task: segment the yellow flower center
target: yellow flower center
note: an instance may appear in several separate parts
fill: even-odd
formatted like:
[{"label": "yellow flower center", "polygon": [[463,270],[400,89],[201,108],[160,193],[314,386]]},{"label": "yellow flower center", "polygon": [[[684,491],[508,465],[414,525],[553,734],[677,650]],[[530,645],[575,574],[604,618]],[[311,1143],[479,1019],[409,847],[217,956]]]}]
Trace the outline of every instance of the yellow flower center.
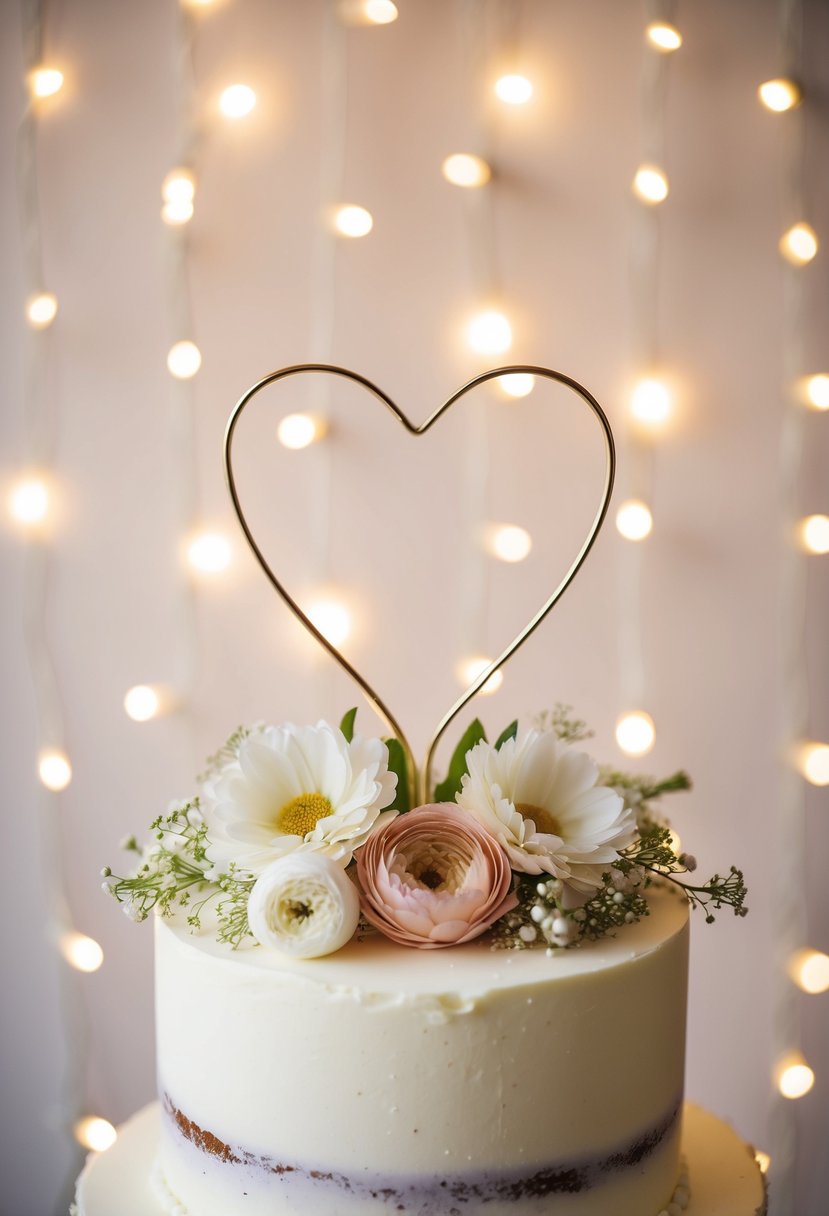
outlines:
[{"label": "yellow flower center", "polygon": [[526,803],[516,803],[516,809],[524,819],[529,819],[533,821],[537,832],[561,837],[562,833],[560,825],[554,816],[544,808]]},{"label": "yellow flower center", "polygon": [[314,829],[319,821],[332,813],[332,804],[322,793],[302,793],[291,800],[280,809],[276,817],[276,826],[279,832],[286,835],[295,835],[303,837]]}]

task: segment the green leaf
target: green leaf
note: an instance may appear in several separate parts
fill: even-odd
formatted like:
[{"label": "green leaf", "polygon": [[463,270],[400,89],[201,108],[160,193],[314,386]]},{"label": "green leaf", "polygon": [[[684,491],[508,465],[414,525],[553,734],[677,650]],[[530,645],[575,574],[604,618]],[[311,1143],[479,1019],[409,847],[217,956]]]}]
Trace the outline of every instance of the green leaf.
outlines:
[{"label": "green leaf", "polygon": [[658,782],[647,792],[647,797],[652,798],[658,797],[664,793],[679,791],[686,791],[692,788],[691,781],[687,773],[681,770],[668,778]]},{"label": "green leaf", "polygon": [[499,736],[494,746],[496,751],[500,749],[505,742],[516,737],[518,726],[518,721],[514,720]]},{"label": "green leaf", "polygon": [[466,755],[480,740],[487,740],[484,728],[480,721],[476,718],[467,729],[457,746],[452,756],[446,779],[434,788],[434,801],[439,802],[452,802],[461,788],[462,777],[467,773]]},{"label": "green leaf", "polygon": [[358,707],[354,707],[345,714],[340,724],[340,730],[347,742],[351,742],[353,738],[355,720]]},{"label": "green leaf", "polygon": [[397,788],[394,801],[389,809],[395,809],[402,813],[408,812],[411,808],[409,789],[408,770],[404,749],[397,738],[393,737],[385,740],[389,754],[388,769],[397,775]]}]

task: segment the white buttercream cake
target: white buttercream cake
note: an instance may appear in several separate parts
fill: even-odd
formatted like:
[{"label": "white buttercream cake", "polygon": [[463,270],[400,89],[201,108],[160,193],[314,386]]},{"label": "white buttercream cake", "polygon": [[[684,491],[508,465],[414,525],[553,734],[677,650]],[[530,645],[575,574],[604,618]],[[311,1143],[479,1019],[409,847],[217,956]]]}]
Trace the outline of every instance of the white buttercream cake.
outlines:
[{"label": "white buttercream cake", "polygon": [[687,904],[673,894],[654,894],[651,915],[621,935],[550,959],[543,950],[497,951],[478,943],[437,952],[407,950],[379,936],[354,941],[326,959],[292,961],[260,948],[232,952],[207,935],[194,937],[160,919],[156,921],[158,1078],[164,1112],[160,1164],[168,1189],[193,1216],[362,1213],[401,1212],[432,1216],[484,1210],[489,1214],[547,1212],[570,1216],[654,1216],[670,1201],[679,1175],[687,968]]}]

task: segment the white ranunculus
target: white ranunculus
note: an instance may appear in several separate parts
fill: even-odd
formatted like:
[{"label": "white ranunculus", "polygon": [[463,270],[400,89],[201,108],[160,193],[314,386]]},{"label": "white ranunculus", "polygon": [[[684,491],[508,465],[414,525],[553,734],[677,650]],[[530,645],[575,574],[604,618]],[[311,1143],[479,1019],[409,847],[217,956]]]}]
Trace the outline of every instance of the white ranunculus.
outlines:
[{"label": "white ranunculus", "polygon": [[597,784],[599,773],[595,760],[559,741],[553,732],[532,730],[517,738],[509,739],[498,749],[482,740],[467,755],[468,774],[464,776],[456,801],[499,840],[515,870],[531,874],[549,873],[561,879],[572,892],[586,893],[601,885],[601,876],[636,837],[636,819],[615,791]]},{"label": "white ranunculus", "polygon": [[358,891],[340,864],[318,853],[307,852],[291,854],[271,863],[255,882],[248,900],[248,918],[251,930],[260,944],[296,958],[314,958],[332,953],[346,944],[354,934],[359,920],[360,904]]},{"label": "white ranunculus", "polygon": [[349,743],[340,731],[321,721],[315,726],[260,727],[240,741],[236,755],[205,788],[201,805],[210,830],[211,859],[222,865],[234,860],[238,868],[257,874],[277,858],[297,851],[322,853],[345,867],[373,828],[393,816],[394,812],[380,813],[393,800],[398,778],[388,770],[388,751],[381,739],[356,737]]}]

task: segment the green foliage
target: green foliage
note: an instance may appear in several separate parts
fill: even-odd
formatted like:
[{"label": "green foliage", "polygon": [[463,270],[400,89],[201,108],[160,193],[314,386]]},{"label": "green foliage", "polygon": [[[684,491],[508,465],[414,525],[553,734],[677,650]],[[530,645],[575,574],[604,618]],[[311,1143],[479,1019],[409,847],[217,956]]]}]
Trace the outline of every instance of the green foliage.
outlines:
[{"label": "green foliage", "polygon": [[402,813],[406,812],[411,809],[410,789],[408,774],[408,766],[404,749],[397,738],[393,737],[385,740],[389,755],[388,766],[389,770],[397,775],[397,786],[394,800],[387,809],[395,809]]},{"label": "green foliage", "polygon": [[495,743],[495,750],[499,750],[509,739],[513,739],[517,736],[518,722],[516,718],[509,726],[504,729],[498,737]]},{"label": "green foliage", "polygon": [[480,721],[476,718],[465,731],[452,756],[446,779],[434,787],[434,802],[452,802],[460,791],[463,776],[467,774],[467,754],[480,740],[487,740],[484,728]]},{"label": "green foliage", "polygon": [[353,739],[355,720],[357,712],[357,707],[353,707],[344,715],[340,724],[340,730],[347,742],[351,743]]}]

